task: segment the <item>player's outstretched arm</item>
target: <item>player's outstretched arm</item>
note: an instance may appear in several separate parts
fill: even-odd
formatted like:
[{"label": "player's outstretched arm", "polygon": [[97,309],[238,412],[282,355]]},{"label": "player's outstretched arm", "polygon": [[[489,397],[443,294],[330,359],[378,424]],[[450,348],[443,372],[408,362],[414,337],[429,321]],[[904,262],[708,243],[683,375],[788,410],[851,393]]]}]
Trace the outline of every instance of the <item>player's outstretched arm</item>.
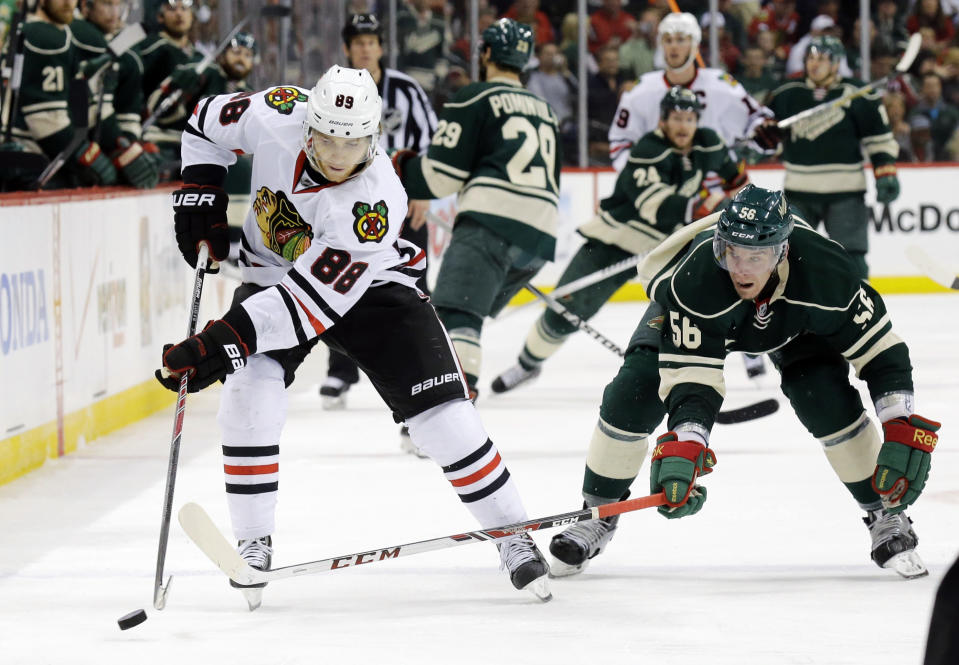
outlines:
[{"label": "player's outstretched arm", "polygon": [[872,481],[873,487],[879,494],[885,510],[897,514],[916,501],[923,489],[928,478],[932,453],[938,442],[939,423],[915,414],[905,417],[894,418],[883,423],[884,442],[881,447]]},{"label": "player's outstretched arm", "polygon": [[670,431],[658,437],[656,446],[653,452],[650,473],[650,485],[652,493],[665,492],[666,505],[658,508],[659,513],[671,519],[683,517],[697,513],[703,506],[707,497],[706,488],[696,483],[699,476],[710,473],[717,462],[713,451],[695,437],[689,436],[687,440],[681,440],[681,436],[688,433],[681,431]]}]

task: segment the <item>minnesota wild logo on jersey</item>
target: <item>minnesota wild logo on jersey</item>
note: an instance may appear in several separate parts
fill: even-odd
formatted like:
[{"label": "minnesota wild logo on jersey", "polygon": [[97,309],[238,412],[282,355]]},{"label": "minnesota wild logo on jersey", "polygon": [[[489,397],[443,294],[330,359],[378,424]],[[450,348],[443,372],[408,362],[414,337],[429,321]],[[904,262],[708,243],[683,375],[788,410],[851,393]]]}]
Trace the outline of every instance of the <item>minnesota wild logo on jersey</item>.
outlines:
[{"label": "minnesota wild logo on jersey", "polygon": [[266,187],[261,187],[257,192],[253,205],[254,213],[266,247],[289,261],[294,261],[309,248],[312,237],[312,227],[303,220],[297,210],[282,191],[274,192]]},{"label": "minnesota wild logo on jersey", "polygon": [[379,242],[386,234],[388,230],[388,210],[384,199],[372,205],[362,202],[356,202],[352,210],[355,220],[353,228],[360,242]]},{"label": "minnesota wild logo on jersey", "polygon": [[270,90],[265,94],[265,98],[268,105],[280,113],[286,115],[290,115],[294,107],[297,102],[307,102],[308,96],[296,88],[284,86],[280,86]]}]

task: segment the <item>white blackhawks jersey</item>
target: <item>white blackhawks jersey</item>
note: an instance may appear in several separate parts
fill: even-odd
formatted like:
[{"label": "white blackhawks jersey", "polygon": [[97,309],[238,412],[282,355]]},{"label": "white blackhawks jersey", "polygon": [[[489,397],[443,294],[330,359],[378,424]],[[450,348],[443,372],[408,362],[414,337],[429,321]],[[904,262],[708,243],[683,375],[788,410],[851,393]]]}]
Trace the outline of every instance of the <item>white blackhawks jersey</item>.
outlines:
[{"label": "white blackhawks jersey", "polygon": [[[755,127],[766,118],[774,118],[773,113],[750,96],[740,83],[724,71],[712,68],[698,68],[695,78],[686,86],[696,93],[704,107],[698,124],[716,131],[726,144],[731,147],[740,139],[751,136]],[[656,129],[660,118],[660,103],[672,85],[667,81],[665,71],[652,71],[641,76],[635,86],[622,96],[608,133],[610,157],[616,170],[621,171],[626,162],[632,145],[645,134]]]},{"label": "white blackhawks jersey", "polygon": [[392,281],[415,288],[415,280],[425,268],[425,252],[398,236],[407,212],[407,195],[389,159],[379,146],[371,163],[359,174],[339,184],[311,178],[302,146],[303,123],[309,91],[291,86],[280,86],[259,92],[221,95],[204,99],[197,105],[182,136],[182,167],[211,164],[227,167],[235,163],[237,154],[252,154],[251,205],[245,220],[240,258],[244,281],[277,288],[264,290],[243,302],[256,327],[258,352],[292,347],[323,332],[345,315],[368,289]]}]

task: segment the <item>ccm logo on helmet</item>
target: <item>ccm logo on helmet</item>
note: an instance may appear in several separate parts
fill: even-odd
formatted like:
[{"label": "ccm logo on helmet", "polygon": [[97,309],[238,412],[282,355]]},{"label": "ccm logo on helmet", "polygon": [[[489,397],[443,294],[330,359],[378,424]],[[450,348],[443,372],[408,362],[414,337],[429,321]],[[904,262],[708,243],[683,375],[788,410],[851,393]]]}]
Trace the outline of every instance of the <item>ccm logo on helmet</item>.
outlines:
[{"label": "ccm logo on helmet", "polygon": [[754,234],[743,233],[736,231],[731,231],[730,236],[748,239],[755,238]]},{"label": "ccm logo on helmet", "polygon": [[214,205],[216,198],[214,194],[198,194],[193,192],[182,194],[173,194],[173,206],[193,206]]}]

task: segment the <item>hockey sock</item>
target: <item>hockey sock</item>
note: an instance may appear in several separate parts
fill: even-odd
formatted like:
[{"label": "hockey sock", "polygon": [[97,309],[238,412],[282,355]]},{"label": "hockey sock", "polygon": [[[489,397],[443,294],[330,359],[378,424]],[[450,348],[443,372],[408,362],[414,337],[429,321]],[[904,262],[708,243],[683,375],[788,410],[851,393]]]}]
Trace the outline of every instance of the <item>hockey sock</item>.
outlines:
[{"label": "hockey sock", "polygon": [[839,478],[864,510],[873,510],[881,506],[880,498],[871,485],[871,478],[875,468],[881,442],[877,429],[872,424],[864,411],[855,422],[839,431],[820,439],[824,449],[827,459]]},{"label": "hockey sock", "polygon": [[606,499],[606,502],[619,500],[626,492],[638,474],[648,450],[648,433],[632,433],[615,427],[599,418],[588,449],[583,486],[583,494],[587,501]]},{"label": "hockey sock", "polygon": [[541,316],[529,331],[524,347],[520,354],[518,361],[525,369],[530,370],[541,364],[559,350],[570,334],[569,332],[560,332],[553,329],[547,324],[545,316]]},{"label": "hockey sock", "polygon": [[460,499],[484,528],[527,520],[527,515],[514,482],[496,447],[489,438],[472,403],[466,400],[457,400],[439,405],[406,420],[413,443],[441,466],[445,476]]},{"label": "hockey sock", "polygon": [[439,308],[437,312],[441,321],[448,332],[468,384],[472,389],[477,386],[481,367],[482,353],[480,341],[480,334],[482,327],[482,319],[470,313],[443,308]]}]

